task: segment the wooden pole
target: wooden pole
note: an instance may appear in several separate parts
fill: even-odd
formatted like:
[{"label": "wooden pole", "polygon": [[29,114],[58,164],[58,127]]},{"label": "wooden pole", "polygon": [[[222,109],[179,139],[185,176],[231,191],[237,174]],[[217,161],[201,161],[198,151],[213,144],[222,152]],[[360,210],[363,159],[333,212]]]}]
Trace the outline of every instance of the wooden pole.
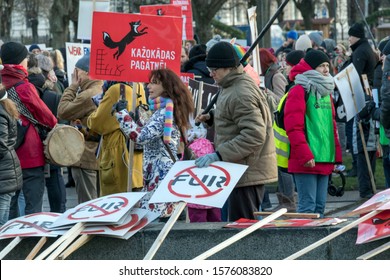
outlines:
[{"label": "wooden pole", "polygon": [[85,225],[85,223],[81,222],[80,222],[76,224],[63,235],[59,238],[50,246],[43,252],[34,259],[37,260],[42,260],[51,253],[64,242],[69,238],[71,238],[75,231],[77,234],[81,233],[83,229],[84,231]]},{"label": "wooden pole", "polygon": [[71,235],[54,250],[46,259],[47,260],[54,260],[70,245],[78,236],[84,229],[85,228],[84,226],[77,230],[73,231]]},{"label": "wooden pole", "polygon": [[357,260],[366,260],[371,258],[385,251],[390,249],[390,242],[388,242],[373,250],[368,252],[365,254],[358,257]]},{"label": "wooden pole", "polygon": [[[287,212],[280,216],[283,216],[293,218],[298,218],[315,219],[320,217],[320,214],[314,213],[295,213]],[[276,212],[254,212],[253,214],[256,216],[267,216],[272,214]]]},{"label": "wooden pole", "polygon": [[33,259],[36,255],[39,252],[46,242],[48,238],[46,237],[41,237],[37,244],[34,247],[26,258],[26,260],[33,260]]},{"label": "wooden pole", "polygon": [[154,256],[171,229],[185,207],[186,206],[186,202],[179,202],[176,206],[174,211],[173,213],[163,228],[153,244],[146,255],[145,254],[144,260],[151,260]]},{"label": "wooden pole", "polygon": [[364,221],[380,213],[381,211],[379,210],[375,210],[358,219],[354,221],[342,228],[320,240],[312,244],[292,255],[284,259],[287,260],[293,260],[307,253],[323,244],[340,235],[354,227]]},{"label": "wooden pole", "polygon": [[63,260],[67,258],[70,255],[81,247],[88,242],[94,237],[93,235],[83,234],[73,243],[64,251],[58,256],[58,259]]},{"label": "wooden pole", "polygon": [[0,252],[0,260],[1,260],[13,249],[21,242],[22,238],[19,236],[17,236]]},{"label": "wooden pole", "polygon": [[242,231],[214,247],[193,259],[196,260],[204,260],[230,245],[246,236],[270,222],[274,220],[282,215],[287,212],[287,208],[282,208],[269,216],[263,219]]},{"label": "wooden pole", "polygon": [[[128,184],[127,191],[130,192],[132,191],[133,184],[132,178],[133,174],[134,158],[134,152],[135,144],[130,138],[129,141],[129,151],[128,170]],[[132,100],[131,111],[134,112],[136,107],[138,88],[139,87],[138,83],[133,83],[132,94]]]}]

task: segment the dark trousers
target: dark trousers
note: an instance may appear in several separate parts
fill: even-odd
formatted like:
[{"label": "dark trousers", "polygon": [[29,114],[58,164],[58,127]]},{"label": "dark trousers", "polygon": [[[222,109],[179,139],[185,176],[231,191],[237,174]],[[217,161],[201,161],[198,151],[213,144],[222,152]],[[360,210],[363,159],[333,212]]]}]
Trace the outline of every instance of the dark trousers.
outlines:
[{"label": "dark trousers", "polygon": [[57,166],[51,165],[50,168],[50,177],[45,179],[46,183],[47,192],[50,208],[50,212],[63,213],[66,209],[66,190],[62,173],[61,172],[61,168]]},{"label": "dark trousers", "polygon": [[383,156],[382,158],[383,162],[383,166],[385,178],[385,186],[386,188],[390,188],[390,152],[389,145],[384,145],[383,147],[382,145]]},{"label": "dark trousers", "polygon": [[229,203],[229,221],[235,221],[241,218],[255,219],[253,212],[259,211],[259,206],[261,205],[265,190],[265,185],[254,185],[256,186],[238,187],[234,188],[228,199]]},{"label": "dark trousers", "polygon": [[[44,173],[44,166],[34,168],[22,169],[23,179],[23,185],[22,189],[26,204],[25,209],[25,215],[35,213],[42,212],[42,208],[44,191],[45,184]],[[20,216],[18,204],[18,199],[20,191],[17,191],[11,200],[10,215],[10,220]]]},{"label": "dark trousers", "polygon": [[[373,194],[371,181],[368,169],[367,163],[364,152],[362,152],[357,154],[357,173],[359,189],[360,197],[363,198],[370,198]],[[373,177],[375,173],[376,161],[376,151],[368,151],[368,154],[370,162],[373,175]]]}]

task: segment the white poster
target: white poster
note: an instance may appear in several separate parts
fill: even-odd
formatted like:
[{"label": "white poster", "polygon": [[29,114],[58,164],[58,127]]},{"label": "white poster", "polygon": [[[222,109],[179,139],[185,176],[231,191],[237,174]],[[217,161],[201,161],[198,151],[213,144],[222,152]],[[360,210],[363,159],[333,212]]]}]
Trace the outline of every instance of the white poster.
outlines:
[{"label": "white poster", "polygon": [[365,105],[365,94],[361,82],[360,78],[353,64],[350,64],[349,66],[335,76],[334,80],[341,95],[345,108],[346,116],[348,122],[351,119],[359,112],[360,112]]},{"label": "white poster", "polygon": [[66,54],[67,72],[68,74],[69,86],[72,82],[72,75],[76,64],[78,60],[86,54],[90,52],[90,44],[77,43],[73,43],[67,42],[66,45]]},{"label": "white poster", "polygon": [[[248,15],[252,41],[251,46],[257,38],[258,36],[257,24],[256,19],[256,6],[249,9],[248,10]],[[258,45],[257,45],[252,52],[253,62],[253,67],[258,74],[260,75],[262,74],[261,69],[260,60],[259,49]]]},{"label": "white poster", "polygon": [[122,239],[126,239],[127,240],[139,231],[155,220],[160,216],[160,214],[155,212],[151,212],[149,211],[146,216],[145,216],[135,225],[129,229],[127,233],[123,236],[119,237]]},{"label": "white poster", "polygon": [[54,230],[49,228],[54,222],[62,214],[51,212],[40,212],[20,217],[10,220],[0,228],[0,239],[13,238],[18,237],[55,237],[61,235],[66,231],[60,230]]},{"label": "white poster", "polygon": [[92,19],[93,11],[109,12],[110,8],[110,0],[80,0],[79,4],[78,27],[77,34],[77,38],[83,40],[90,40],[92,31]]},{"label": "white poster", "polygon": [[113,237],[121,237],[125,235],[130,229],[139,223],[144,216],[146,216],[149,211],[145,209],[133,208],[127,213],[125,218],[121,224],[87,226],[86,229],[81,232],[81,234],[88,234],[103,235]]},{"label": "white poster", "polygon": [[177,161],[172,167],[166,176],[161,182],[156,191],[149,201],[151,203],[185,201],[185,202],[221,208],[237,183],[248,167],[249,166],[219,161],[212,163],[208,168],[199,168],[195,166],[194,161]]},{"label": "white poster", "polygon": [[65,225],[73,225],[80,222],[87,223],[106,223],[108,224],[117,223],[123,219],[125,221],[124,217],[130,210],[146,193],[142,192],[128,192],[124,193],[112,194],[82,203],[73,208],[69,209],[64,213],[53,223],[51,227],[61,227]]}]

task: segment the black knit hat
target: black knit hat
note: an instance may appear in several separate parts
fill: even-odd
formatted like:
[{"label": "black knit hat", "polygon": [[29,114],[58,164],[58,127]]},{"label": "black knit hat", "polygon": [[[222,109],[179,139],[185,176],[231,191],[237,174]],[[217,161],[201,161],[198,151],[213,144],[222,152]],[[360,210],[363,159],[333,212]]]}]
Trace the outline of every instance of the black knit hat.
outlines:
[{"label": "black knit hat", "polygon": [[309,64],[312,69],[314,69],[316,68],[323,63],[326,62],[330,63],[329,57],[322,51],[319,50],[309,49],[306,54],[304,58],[304,59],[308,65]]},{"label": "black knit hat", "polygon": [[290,66],[294,66],[299,63],[299,62],[305,55],[304,51],[300,50],[294,50],[290,52],[286,55],[286,61]]},{"label": "black knit hat", "polygon": [[27,49],[23,44],[16,42],[6,42],[8,43],[4,43],[1,47],[1,59],[3,64],[19,64],[27,57],[28,53]]},{"label": "black knit hat", "polygon": [[209,51],[206,58],[206,64],[208,67],[221,68],[225,68],[236,67],[240,64],[239,58],[234,48],[230,43],[223,41],[215,44]]},{"label": "black knit hat", "polygon": [[364,25],[361,23],[356,23],[352,25],[349,30],[348,33],[349,36],[353,36],[359,38],[365,38],[365,34]]},{"label": "black knit hat", "polygon": [[390,54],[390,40],[389,40],[384,47],[382,51],[383,54],[387,56],[388,55]]},{"label": "black knit hat", "polygon": [[204,44],[198,44],[194,46],[190,49],[189,54],[189,58],[190,58],[200,55],[206,55],[206,45]]}]

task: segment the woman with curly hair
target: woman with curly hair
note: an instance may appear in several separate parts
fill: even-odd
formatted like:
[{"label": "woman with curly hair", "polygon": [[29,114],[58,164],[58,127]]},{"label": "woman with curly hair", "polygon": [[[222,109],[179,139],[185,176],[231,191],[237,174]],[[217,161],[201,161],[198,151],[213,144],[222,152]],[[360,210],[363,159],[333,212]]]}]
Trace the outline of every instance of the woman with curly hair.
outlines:
[{"label": "woman with curly hair", "polygon": [[[171,69],[159,69],[151,71],[149,78],[149,83],[147,87],[149,92],[149,105],[153,114],[146,123],[136,122],[126,109],[127,105],[126,101],[120,101],[114,105],[117,112],[116,116],[124,133],[129,136],[132,141],[143,146],[144,153],[143,158],[143,168],[144,184],[143,191],[148,192],[141,202],[141,207],[147,208],[149,199],[157,188],[159,183],[166,175],[174,163],[173,156],[176,160],[177,149],[180,142],[180,137],[185,134],[190,125],[190,115],[194,110],[194,105],[191,93],[178,76]],[[160,213],[160,217],[167,217],[171,215],[174,209],[175,204],[148,204],[151,211]]]}]

